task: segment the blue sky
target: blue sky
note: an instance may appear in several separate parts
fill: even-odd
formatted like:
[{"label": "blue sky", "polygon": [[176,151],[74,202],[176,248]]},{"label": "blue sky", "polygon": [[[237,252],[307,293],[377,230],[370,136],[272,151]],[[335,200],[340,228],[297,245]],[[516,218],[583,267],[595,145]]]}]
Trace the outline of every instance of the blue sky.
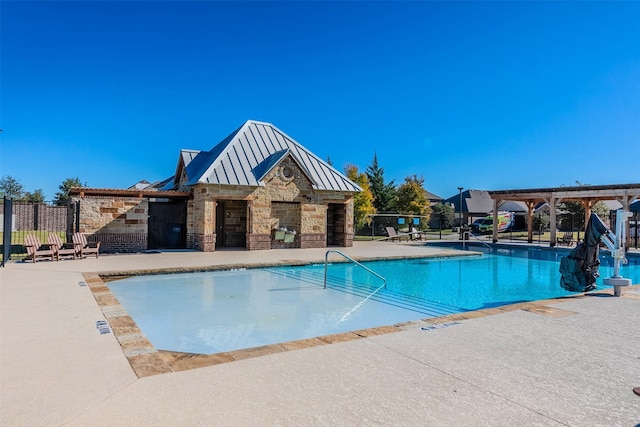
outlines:
[{"label": "blue sky", "polygon": [[1,1],[1,48],[0,175],[16,177],[29,192],[39,188],[52,200],[62,180],[76,176],[93,188],[126,188],[140,180],[157,181],[173,175],[181,148],[208,150],[248,119],[270,122],[340,170],[349,162],[365,170],[376,152],[387,179],[399,183],[414,173],[424,178],[426,189],[445,198],[457,194],[457,187],[492,190],[573,185],[577,182],[592,184],[640,183],[640,2],[363,2],[255,2],[73,1],[55,2]]}]

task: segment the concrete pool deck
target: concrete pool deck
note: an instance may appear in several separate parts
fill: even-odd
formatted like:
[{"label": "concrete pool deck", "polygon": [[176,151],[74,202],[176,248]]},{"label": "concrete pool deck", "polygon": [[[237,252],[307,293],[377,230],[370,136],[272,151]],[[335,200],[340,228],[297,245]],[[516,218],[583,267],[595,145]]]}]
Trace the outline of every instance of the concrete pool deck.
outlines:
[{"label": "concrete pool deck", "polygon": [[[113,333],[100,334],[95,323],[105,318],[89,287],[80,285],[87,273],[192,268],[214,265],[306,262],[323,260],[326,249],[265,251],[169,252],[32,263],[10,262],[0,272],[0,425],[14,426],[263,425],[527,425],[632,426],[640,423],[640,400],[631,390],[640,385],[640,288],[633,286],[616,299],[607,288],[597,295],[539,302],[530,305],[493,310],[489,315],[470,315],[453,322],[436,321],[413,325],[394,333],[368,336],[360,339],[278,353],[184,371],[138,378]],[[357,259],[441,255],[450,251],[441,248],[386,242],[356,242],[353,248],[336,248]]]}]

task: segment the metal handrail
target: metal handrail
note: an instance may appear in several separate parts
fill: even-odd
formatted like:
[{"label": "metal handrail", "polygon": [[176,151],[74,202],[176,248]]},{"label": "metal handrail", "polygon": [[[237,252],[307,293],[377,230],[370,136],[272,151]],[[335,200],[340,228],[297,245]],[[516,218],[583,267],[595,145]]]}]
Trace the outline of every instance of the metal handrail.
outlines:
[{"label": "metal handrail", "polygon": [[325,255],[324,281],[324,290],[327,286],[327,279],[328,257],[329,253],[333,252],[343,256],[345,258],[359,266],[374,275],[382,280],[384,288],[386,289],[386,279],[374,271],[365,266],[342,252],[338,250],[328,250]]},{"label": "metal handrail", "polygon": [[[472,239],[481,243],[491,249],[493,249],[493,247],[487,243],[479,239],[472,234],[468,231],[464,231],[463,234],[463,250],[466,247],[465,242]],[[464,239],[465,234],[468,238],[469,239]]]}]

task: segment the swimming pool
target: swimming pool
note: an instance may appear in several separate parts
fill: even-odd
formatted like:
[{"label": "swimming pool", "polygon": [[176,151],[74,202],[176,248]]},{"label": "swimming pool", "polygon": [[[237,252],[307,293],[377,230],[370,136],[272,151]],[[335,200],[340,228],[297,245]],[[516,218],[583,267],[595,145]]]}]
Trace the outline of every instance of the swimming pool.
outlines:
[{"label": "swimming pool", "polygon": [[[526,301],[571,295],[559,286],[559,258],[563,252],[531,249],[495,249],[489,254],[451,258],[420,258],[363,263],[386,279],[386,288],[379,278],[352,263],[333,263],[328,268],[327,289],[324,289],[324,264],[290,267],[278,267],[161,275],[137,276],[108,283],[110,289],[147,337],[157,349],[192,353],[211,354],[363,329]],[[622,268],[622,275],[640,283],[640,265],[632,263]],[[602,265],[601,277],[610,277],[612,268]],[[598,287],[602,289],[602,279],[598,279]]]}]

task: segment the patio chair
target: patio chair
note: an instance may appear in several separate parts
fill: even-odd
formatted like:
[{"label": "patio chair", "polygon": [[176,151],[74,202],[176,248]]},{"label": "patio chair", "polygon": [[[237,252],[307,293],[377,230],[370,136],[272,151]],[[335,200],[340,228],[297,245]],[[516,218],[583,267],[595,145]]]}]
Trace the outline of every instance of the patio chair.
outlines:
[{"label": "patio chair", "polygon": [[399,241],[403,239],[404,237],[408,242],[409,238],[409,234],[398,234],[395,229],[394,227],[386,227],[386,230],[391,241],[397,240]]},{"label": "patio chair", "polygon": [[561,239],[558,240],[558,245],[565,245],[570,246],[574,243],[573,237],[573,233],[571,232],[565,232]]},{"label": "patio chair", "polygon": [[425,239],[425,236],[423,232],[419,231],[414,227],[411,227],[411,229],[410,236],[412,240],[419,240],[421,241]]},{"label": "patio chair", "polygon": [[52,233],[48,237],[48,241],[52,248],[56,254],[56,259],[59,260],[61,256],[71,255],[75,260],[79,254],[80,246],[73,243],[63,243],[59,235]]},{"label": "patio chair", "polygon": [[50,246],[49,244],[41,244],[38,238],[35,235],[29,234],[24,237],[24,245],[26,249],[27,253],[27,257],[25,259],[31,258],[35,264],[37,257],[50,257],[51,261],[54,260],[56,255],[54,250]]},{"label": "patio chair", "polygon": [[74,244],[76,244],[79,248],[80,257],[83,258],[90,254],[95,254],[97,259],[99,254],[100,242],[88,242],[86,237],[83,233],[77,232],[73,234],[72,240]]}]

